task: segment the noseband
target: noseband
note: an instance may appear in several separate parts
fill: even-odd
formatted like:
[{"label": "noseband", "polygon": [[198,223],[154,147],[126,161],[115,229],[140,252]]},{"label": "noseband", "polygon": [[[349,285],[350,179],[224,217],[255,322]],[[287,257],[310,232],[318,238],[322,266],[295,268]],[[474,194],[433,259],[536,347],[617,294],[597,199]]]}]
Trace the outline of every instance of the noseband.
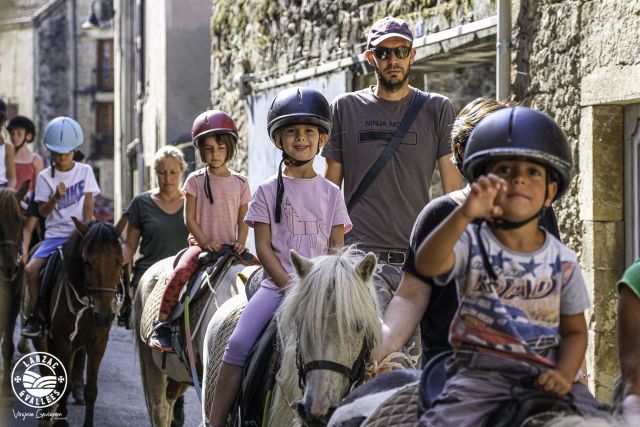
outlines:
[{"label": "noseband", "polygon": [[306,383],[306,376],[310,371],[317,370],[329,370],[346,376],[349,380],[349,386],[346,394],[351,390],[362,383],[365,369],[366,362],[370,355],[370,351],[366,337],[363,342],[362,348],[358,356],[351,367],[329,360],[316,360],[305,363],[299,349],[299,342],[296,348],[297,357],[296,358],[296,363],[298,370],[299,389],[304,390]]}]

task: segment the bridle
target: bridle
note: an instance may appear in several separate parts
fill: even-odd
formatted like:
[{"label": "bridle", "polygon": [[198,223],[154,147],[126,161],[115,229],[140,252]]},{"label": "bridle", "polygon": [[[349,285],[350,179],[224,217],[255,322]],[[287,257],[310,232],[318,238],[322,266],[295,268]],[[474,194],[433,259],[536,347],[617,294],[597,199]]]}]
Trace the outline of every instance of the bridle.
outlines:
[{"label": "bridle", "polygon": [[[82,272],[83,280],[82,280],[84,296],[81,297],[78,293],[75,286],[71,282],[66,272],[64,265],[64,256],[62,247],[58,247],[59,256],[60,255],[68,306],[71,313],[76,315],[75,329],[71,336],[74,337],[78,331],[79,320],[86,310],[91,310],[92,317],[97,326],[104,326],[109,324],[115,318],[115,313],[111,313],[108,319],[103,324],[97,320],[99,317],[95,305],[95,301],[91,292],[111,292],[115,294],[117,291],[117,286],[112,288],[111,287],[87,286],[86,267],[88,263],[84,256],[81,257],[82,265]],[[73,303],[75,299],[81,306],[80,310],[76,310]],[[119,282],[121,286],[123,284]]]},{"label": "bridle", "polygon": [[310,371],[317,370],[329,370],[346,376],[349,380],[349,391],[362,383],[365,366],[370,354],[369,346],[365,337],[360,353],[351,367],[342,364],[334,361],[326,360],[315,360],[305,363],[299,350],[299,343],[296,348],[296,365],[298,369],[298,384],[300,389],[304,390],[306,383],[306,376]]},{"label": "bridle", "polygon": [[[349,385],[342,397],[348,394],[363,382],[366,363],[370,356],[370,346],[367,338],[365,336],[361,350],[351,367],[342,364],[334,361],[321,359],[304,363],[299,347],[299,340],[296,346],[296,364],[298,371],[298,383],[300,390],[304,392],[306,384],[306,376],[310,371],[317,370],[326,370],[335,372],[343,375],[347,377],[349,381]],[[295,404],[298,413],[304,424],[309,427],[322,426],[326,424],[323,420],[308,419],[306,414],[303,403],[300,401]],[[327,412],[327,420],[337,408],[331,406]]]}]

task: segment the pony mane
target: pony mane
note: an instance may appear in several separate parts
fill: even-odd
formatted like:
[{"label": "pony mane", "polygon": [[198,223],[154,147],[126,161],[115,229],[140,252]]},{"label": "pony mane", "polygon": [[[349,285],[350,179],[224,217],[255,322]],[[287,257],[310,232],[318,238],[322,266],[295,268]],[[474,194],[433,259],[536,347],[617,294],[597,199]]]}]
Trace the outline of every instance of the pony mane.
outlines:
[{"label": "pony mane", "polygon": [[68,277],[72,283],[79,283],[82,279],[82,272],[83,264],[82,260],[96,253],[112,251],[121,251],[118,232],[113,225],[99,221],[93,221],[89,223],[89,229],[84,236],[76,230],[64,245],[65,267]]},{"label": "pony mane", "polygon": [[296,358],[298,354],[307,362],[310,355],[310,349],[327,348],[326,333],[332,319],[337,325],[337,329],[330,339],[340,342],[349,342],[353,340],[353,330],[363,331],[368,347],[372,349],[378,344],[380,333],[380,313],[377,297],[371,281],[365,283],[356,270],[357,263],[364,257],[364,253],[348,246],[335,255],[322,256],[312,259],[313,265],[303,278],[298,277],[289,287],[282,303],[276,314],[278,329],[278,335],[282,353],[281,366],[278,376],[281,381],[282,389],[290,403],[293,399],[291,393],[296,393],[298,376]]},{"label": "pony mane", "polygon": [[80,250],[83,257],[87,256],[92,253],[113,250],[117,251],[121,250],[118,233],[114,226],[109,223],[98,221],[92,221],[89,225],[89,230],[81,239]]}]

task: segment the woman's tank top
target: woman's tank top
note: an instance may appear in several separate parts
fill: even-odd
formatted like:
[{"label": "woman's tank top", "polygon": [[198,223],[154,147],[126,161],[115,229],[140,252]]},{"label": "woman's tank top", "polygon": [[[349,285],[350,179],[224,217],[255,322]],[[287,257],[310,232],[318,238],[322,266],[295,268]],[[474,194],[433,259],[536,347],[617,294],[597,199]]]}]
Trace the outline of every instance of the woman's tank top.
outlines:
[{"label": "woman's tank top", "polygon": [[36,177],[35,174],[35,165],[34,163],[37,158],[37,154],[32,154],[31,162],[27,163],[21,163],[15,162],[16,176],[16,189],[26,180],[30,179],[31,181],[29,185],[29,191],[33,191],[35,184]]},{"label": "woman's tank top", "polygon": [[0,145],[0,185],[5,186],[8,182],[6,174],[7,171],[6,166],[6,153],[5,155],[6,150],[5,149],[6,145],[4,143]]}]

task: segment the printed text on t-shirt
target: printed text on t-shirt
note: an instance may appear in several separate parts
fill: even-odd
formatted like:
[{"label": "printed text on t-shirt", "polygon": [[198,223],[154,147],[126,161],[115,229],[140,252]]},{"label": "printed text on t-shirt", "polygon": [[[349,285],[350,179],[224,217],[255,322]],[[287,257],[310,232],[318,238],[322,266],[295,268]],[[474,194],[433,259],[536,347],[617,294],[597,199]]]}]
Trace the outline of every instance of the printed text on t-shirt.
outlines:
[{"label": "printed text on t-shirt", "polygon": [[84,194],[85,181],[83,180],[67,188],[64,196],[57,202],[56,208],[59,210],[63,209],[78,203]]}]

